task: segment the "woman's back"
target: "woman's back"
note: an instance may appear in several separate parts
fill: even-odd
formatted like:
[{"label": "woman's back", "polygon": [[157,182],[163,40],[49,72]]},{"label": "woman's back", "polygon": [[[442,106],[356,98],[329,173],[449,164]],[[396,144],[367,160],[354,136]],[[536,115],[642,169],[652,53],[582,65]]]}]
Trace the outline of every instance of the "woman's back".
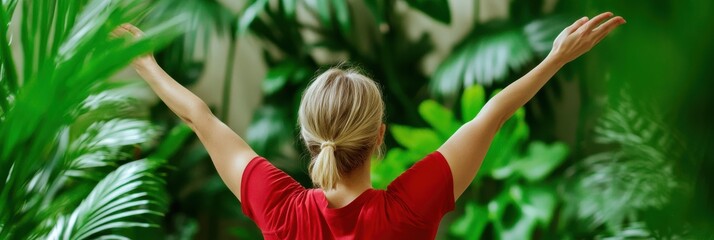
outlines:
[{"label": "woman's back", "polygon": [[390,184],[386,190],[378,190],[368,189],[347,205],[340,208],[329,208],[327,199],[321,189],[305,189],[289,176],[275,167],[263,158],[257,157],[250,162],[243,175],[241,191],[244,213],[256,222],[264,234],[265,239],[434,239],[440,221],[444,214],[454,208],[452,176],[448,164],[441,153],[434,152],[417,163]]}]

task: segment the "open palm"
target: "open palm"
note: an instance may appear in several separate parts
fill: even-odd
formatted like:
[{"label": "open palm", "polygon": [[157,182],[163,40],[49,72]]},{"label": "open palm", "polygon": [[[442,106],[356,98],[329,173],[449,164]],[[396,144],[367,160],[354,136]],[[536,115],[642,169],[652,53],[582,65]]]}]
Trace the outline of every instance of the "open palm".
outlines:
[{"label": "open palm", "polygon": [[[590,19],[586,17],[581,18],[565,29],[558,35],[554,42],[550,55],[562,63],[570,62],[588,51],[597,44],[619,25],[627,22],[620,16],[613,17],[613,14],[608,11]],[[603,23],[601,23],[607,19],[610,19]]]}]

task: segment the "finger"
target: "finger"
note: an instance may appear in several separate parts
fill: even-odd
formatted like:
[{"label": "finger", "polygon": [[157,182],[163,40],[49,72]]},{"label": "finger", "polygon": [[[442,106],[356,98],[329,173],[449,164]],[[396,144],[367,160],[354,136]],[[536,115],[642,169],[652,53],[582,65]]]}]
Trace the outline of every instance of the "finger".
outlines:
[{"label": "finger", "polygon": [[610,12],[605,12],[593,18],[582,26],[579,30],[586,34],[588,34],[603,21],[608,18],[610,18],[613,14]]},{"label": "finger", "polygon": [[111,37],[119,37],[128,33],[126,30],[121,27],[114,29],[110,34]]},{"label": "finger", "polygon": [[143,35],[143,32],[135,26],[131,24],[127,23],[123,24],[122,23],[121,28],[122,28],[129,32],[133,35],[138,37]]},{"label": "finger", "polygon": [[567,33],[569,34],[574,32],[577,30],[584,24],[588,21],[588,17],[582,17],[567,28]]},{"label": "finger", "polygon": [[620,25],[625,23],[626,22],[623,17],[618,16],[610,19],[601,25],[596,28],[597,29],[593,30],[593,34],[594,38],[598,41],[605,37],[606,36],[615,28]]}]

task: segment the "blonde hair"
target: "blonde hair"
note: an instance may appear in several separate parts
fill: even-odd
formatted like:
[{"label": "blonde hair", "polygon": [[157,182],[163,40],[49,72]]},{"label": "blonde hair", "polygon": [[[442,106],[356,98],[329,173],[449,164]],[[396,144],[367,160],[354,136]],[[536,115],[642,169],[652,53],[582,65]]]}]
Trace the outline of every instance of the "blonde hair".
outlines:
[{"label": "blonde hair", "polygon": [[308,87],[303,94],[298,118],[301,129],[300,133],[312,157],[310,164],[310,176],[314,184],[325,189],[334,189],[342,176],[361,166],[364,162],[369,160],[373,152],[377,149],[384,111],[384,104],[382,100],[380,89],[374,81],[354,70],[343,70],[333,68],[319,75]]}]

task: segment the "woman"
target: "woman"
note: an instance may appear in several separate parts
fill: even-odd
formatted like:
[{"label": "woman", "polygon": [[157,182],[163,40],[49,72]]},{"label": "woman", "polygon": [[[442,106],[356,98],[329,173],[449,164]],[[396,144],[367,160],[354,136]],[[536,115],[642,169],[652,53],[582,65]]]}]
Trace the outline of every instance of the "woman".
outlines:
[{"label": "woman", "polygon": [[[304,92],[299,111],[299,121],[302,139],[311,154],[310,175],[317,188],[305,189],[289,176],[255,153],[246,142],[212,114],[203,101],[176,82],[159,67],[152,56],[139,57],[133,64],[137,71],[169,108],[191,127],[205,146],[220,176],[242,204],[243,212],[257,223],[266,239],[434,239],[441,217],[454,208],[454,203],[474,179],[494,136],[505,121],[519,108],[532,98],[541,87],[565,64],[584,54],[616,27],[626,22],[622,17],[613,17],[612,13],[604,13],[590,19],[583,17],[564,30],[555,40],[552,50],[545,60],[523,77],[511,84],[490,100],[473,120],[465,124],[437,150],[415,164],[383,190],[372,189],[370,178],[370,158],[382,143],[385,130],[383,122],[384,109],[380,90],[374,81],[354,71],[331,69],[318,76]],[[141,31],[130,25],[125,25],[117,31],[141,36]]]}]

